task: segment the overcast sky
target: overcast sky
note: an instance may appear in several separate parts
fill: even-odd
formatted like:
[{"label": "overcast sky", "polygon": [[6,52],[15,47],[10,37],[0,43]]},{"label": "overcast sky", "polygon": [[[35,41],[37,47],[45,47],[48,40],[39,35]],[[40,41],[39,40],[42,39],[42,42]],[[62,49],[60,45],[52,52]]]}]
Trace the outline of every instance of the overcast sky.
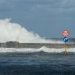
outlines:
[{"label": "overcast sky", "polygon": [[62,35],[61,34],[64,29],[68,29],[70,31],[71,37],[75,37],[75,0],[0,0],[0,19],[11,18],[12,21],[15,22],[16,22],[27,28],[30,31],[32,31],[37,33],[41,35],[42,36],[49,38],[62,37]]}]

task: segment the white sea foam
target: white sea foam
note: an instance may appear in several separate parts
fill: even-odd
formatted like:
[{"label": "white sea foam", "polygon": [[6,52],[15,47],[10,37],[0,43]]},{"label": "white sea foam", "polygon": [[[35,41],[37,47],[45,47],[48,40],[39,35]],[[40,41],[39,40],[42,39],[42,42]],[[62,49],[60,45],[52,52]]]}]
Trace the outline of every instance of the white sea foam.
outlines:
[{"label": "white sea foam", "polygon": [[[41,52],[41,51],[49,53],[60,53],[65,51],[65,49],[64,48],[58,49],[52,48],[48,48],[44,46],[38,49],[34,48],[0,48],[0,53],[4,53],[13,52],[22,53],[20,52],[26,53],[30,53]],[[75,52],[75,48],[69,48],[68,47],[67,52]]]},{"label": "white sea foam", "polygon": [[0,20],[0,42],[14,41],[16,41],[24,43],[64,43],[61,41],[56,41],[44,39],[45,38],[41,37],[37,34],[33,32],[28,31],[25,27],[22,27],[22,25],[15,23],[13,23],[9,20],[11,19],[2,19],[4,20]]}]

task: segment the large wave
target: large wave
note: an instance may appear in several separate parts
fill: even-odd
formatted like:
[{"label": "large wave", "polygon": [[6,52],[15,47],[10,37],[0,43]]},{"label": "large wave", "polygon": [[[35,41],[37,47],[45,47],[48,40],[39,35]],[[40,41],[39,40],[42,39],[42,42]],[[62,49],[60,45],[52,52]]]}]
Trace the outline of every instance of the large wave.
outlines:
[{"label": "large wave", "polygon": [[0,42],[14,41],[16,41],[24,43],[63,43],[60,41],[56,41],[44,39],[45,38],[41,37],[36,33],[28,31],[25,27],[22,27],[22,25],[15,23],[13,23],[9,20],[11,19],[2,19],[4,20],[0,20]]}]

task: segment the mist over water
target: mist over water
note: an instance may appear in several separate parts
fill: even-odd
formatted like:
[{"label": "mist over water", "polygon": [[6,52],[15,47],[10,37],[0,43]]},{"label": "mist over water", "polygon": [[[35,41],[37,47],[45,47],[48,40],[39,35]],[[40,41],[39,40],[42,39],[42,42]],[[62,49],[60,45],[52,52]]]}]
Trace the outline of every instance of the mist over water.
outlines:
[{"label": "mist over water", "polygon": [[38,34],[31,31],[28,31],[24,26],[23,28],[20,24],[16,23],[12,23],[10,19],[3,19],[1,20],[0,21],[0,42],[14,41],[16,41],[24,43],[61,43],[61,41],[56,41],[44,39],[44,38],[39,36]]}]

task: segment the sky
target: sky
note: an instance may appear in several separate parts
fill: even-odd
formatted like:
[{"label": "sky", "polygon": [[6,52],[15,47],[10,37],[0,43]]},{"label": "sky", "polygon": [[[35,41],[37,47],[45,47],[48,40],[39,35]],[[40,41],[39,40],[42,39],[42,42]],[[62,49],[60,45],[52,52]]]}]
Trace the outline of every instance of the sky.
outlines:
[{"label": "sky", "polygon": [[68,29],[70,33],[70,37],[75,37],[75,0],[0,0],[0,19],[10,18],[12,22],[15,22],[20,24],[24,27],[28,29],[30,31],[32,31],[39,34],[40,35],[44,37],[51,38],[55,38],[59,37],[57,38],[63,37],[61,33],[65,30],[63,29]]}]

